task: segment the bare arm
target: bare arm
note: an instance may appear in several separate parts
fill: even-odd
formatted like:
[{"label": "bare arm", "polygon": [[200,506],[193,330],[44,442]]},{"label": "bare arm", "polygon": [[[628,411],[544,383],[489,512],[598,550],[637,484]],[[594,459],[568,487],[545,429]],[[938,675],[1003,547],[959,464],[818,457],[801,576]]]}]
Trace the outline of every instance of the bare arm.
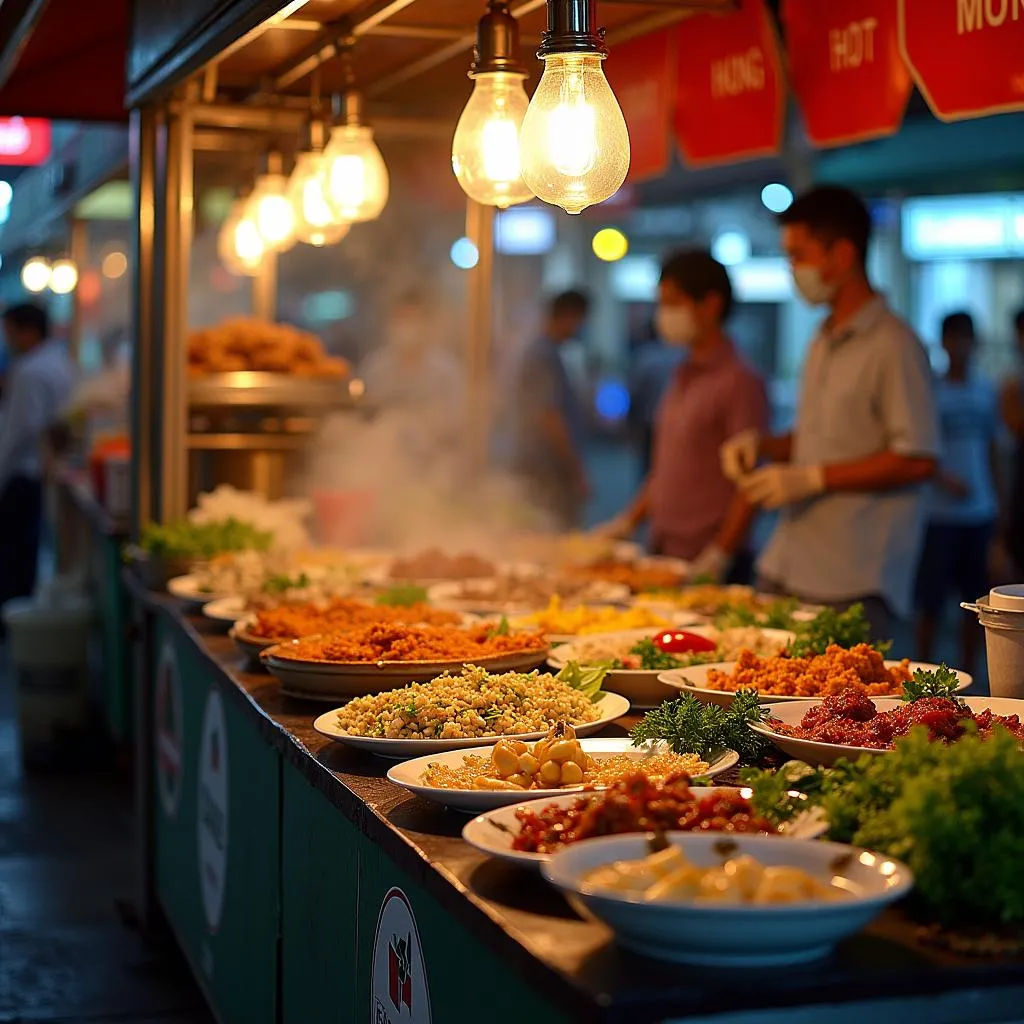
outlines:
[{"label": "bare arm", "polygon": [[757,513],[757,507],[745,499],[741,492],[737,491],[728,509],[714,540],[713,544],[728,555],[734,555],[744,544]]},{"label": "bare arm", "polygon": [[824,466],[825,486],[826,491],[866,491],[873,492],[886,491],[925,481],[934,476],[938,465],[937,460],[930,456],[919,456],[905,455],[891,451],[883,451],[863,458],[841,463],[835,463]]}]

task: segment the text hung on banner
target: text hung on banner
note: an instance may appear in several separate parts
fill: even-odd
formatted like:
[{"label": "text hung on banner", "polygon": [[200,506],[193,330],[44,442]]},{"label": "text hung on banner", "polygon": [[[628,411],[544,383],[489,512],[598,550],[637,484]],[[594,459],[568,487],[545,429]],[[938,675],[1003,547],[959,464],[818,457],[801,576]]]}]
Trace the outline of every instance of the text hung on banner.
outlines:
[{"label": "text hung on banner", "polygon": [[682,22],[676,29],[677,54],[675,132],[685,163],[692,166],[706,166],[774,155],[781,149],[785,118],[785,88],[778,37],[772,17],[763,0],[741,0],[737,10],[723,14],[699,14]]},{"label": "text hung on banner", "polygon": [[1024,109],[1024,0],[899,0],[899,35],[901,50],[917,84],[935,115],[943,120],[952,121]]},{"label": "text hung on banner", "polygon": [[824,4],[819,0],[783,0],[781,11],[791,81],[810,141],[817,147],[838,146],[896,134],[900,128],[913,87],[912,77],[899,49],[898,0],[832,0]]}]

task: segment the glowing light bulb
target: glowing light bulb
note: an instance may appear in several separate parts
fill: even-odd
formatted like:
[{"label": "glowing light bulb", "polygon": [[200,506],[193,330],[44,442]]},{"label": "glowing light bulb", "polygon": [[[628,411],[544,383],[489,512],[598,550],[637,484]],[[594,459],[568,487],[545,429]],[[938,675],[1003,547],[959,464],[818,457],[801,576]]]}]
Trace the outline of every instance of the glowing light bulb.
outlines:
[{"label": "glowing light bulb", "polygon": [[267,250],[284,252],[295,243],[296,219],[292,204],[287,197],[288,177],[278,173],[267,173],[259,177],[247,205],[247,210]]},{"label": "glowing light bulb", "polygon": [[489,72],[475,75],[473,92],[460,117],[453,139],[452,166],[459,183],[469,197],[482,204],[505,208],[531,199],[534,195],[522,179],[519,146],[519,134],[529,103],[523,84],[525,76],[519,73]]},{"label": "glowing light bulb", "polygon": [[266,246],[248,210],[247,200],[239,199],[235,204],[228,216],[222,224],[218,236],[218,255],[225,268],[235,275],[255,276],[258,272],[265,252]]},{"label": "glowing light bulb", "polygon": [[51,267],[49,262],[41,257],[33,257],[23,265],[20,276],[22,284],[28,292],[37,293],[44,291],[50,283],[51,275]]},{"label": "glowing light bulb", "polygon": [[79,277],[76,264],[71,259],[61,259],[54,261],[50,269],[49,286],[52,292],[62,295],[71,293],[77,285]]},{"label": "glowing light bulb", "polygon": [[332,130],[330,140],[324,152],[325,169],[324,196],[335,217],[348,223],[373,220],[379,216],[387,202],[389,193],[389,178],[386,166],[369,127],[358,125],[339,125]]},{"label": "glowing light bulb", "polygon": [[307,152],[300,155],[288,184],[288,199],[291,204],[295,220],[295,233],[298,240],[316,246],[338,243],[348,232],[351,225],[338,219],[324,196],[326,165],[323,152]]},{"label": "glowing light bulb", "polygon": [[629,168],[629,140],[625,120],[601,67],[602,56],[598,54],[557,53],[546,56],[544,73],[525,116],[520,135],[520,151],[523,179],[536,196],[573,214],[611,197],[622,186]]}]

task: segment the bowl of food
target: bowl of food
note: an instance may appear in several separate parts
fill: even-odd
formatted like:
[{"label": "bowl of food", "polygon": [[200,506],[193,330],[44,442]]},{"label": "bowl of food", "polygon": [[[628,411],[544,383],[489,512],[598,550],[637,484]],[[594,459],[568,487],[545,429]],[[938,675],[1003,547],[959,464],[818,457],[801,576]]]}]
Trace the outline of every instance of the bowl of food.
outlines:
[{"label": "bowl of food", "polygon": [[660,680],[664,672],[707,663],[722,663],[738,657],[745,648],[763,654],[780,653],[794,637],[791,632],[753,627],[740,627],[721,630],[709,625],[696,625],[685,629],[635,630],[585,636],[554,648],[549,657],[549,664],[558,669],[571,660],[586,666],[606,665],[609,670],[603,685],[605,689],[626,696],[635,708],[648,708],[677,695],[677,688]]},{"label": "bowl of food", "polygon": [[708,966],[765,967],[802,963],[827,955],[837,942],[861,929],[890,904],[907,894],[914,883],[910,870],[900,862],[845,844],[797,839],[785,842],[771,836],[682,832],[597,837],[566,846],[540,868],[545,879],[563,892],[578,911],[602,922],[614,931],[616,941],[627,949],[658,959]]},{"label": "bowl of food", "polygon": [[[738,689],[754,689],[761,695],[764,703],[782,703],[821,698],[853,688],[871,697],[899,697],[916,670],[934,671],[940,666],[906,660],[886,660],[882,652],[867,643],[847,648],[832,644],[821,654],[797,657],[788,654],[762,655],[746,649],[735,662],[699,665],[662,673],[658,678],[663,684],[689,693],[706,702],[729,706]],[[967,689],[973,681],[969,674],[957,671],[957,690]]]}]

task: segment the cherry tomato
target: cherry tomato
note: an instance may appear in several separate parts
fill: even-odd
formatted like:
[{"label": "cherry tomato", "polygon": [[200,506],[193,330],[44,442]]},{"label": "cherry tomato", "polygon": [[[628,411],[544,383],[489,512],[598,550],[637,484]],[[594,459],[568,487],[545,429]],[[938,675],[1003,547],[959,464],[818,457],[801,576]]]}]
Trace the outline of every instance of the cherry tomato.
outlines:
[{"label": "cherry tomato", "polygon": [[658,649],[665,653],[676,654],[713,651],[717,646],[715,642],[704,636],[686,631],[666,631],[655,636],[653,642]]}]

